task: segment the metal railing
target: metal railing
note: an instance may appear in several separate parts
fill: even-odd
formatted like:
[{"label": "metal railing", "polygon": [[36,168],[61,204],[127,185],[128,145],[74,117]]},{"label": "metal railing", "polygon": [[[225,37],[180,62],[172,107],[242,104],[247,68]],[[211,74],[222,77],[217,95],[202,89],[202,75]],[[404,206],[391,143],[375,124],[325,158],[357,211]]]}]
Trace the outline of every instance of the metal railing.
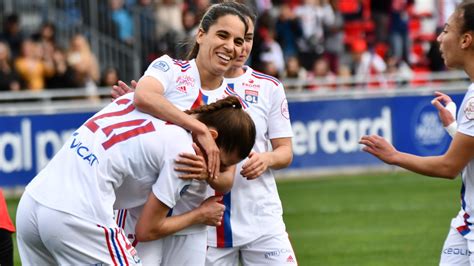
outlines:
[{"label": "metal railing", "polygon": [[115,27],[113,22],[107,14],[107,1],[83,0],[38,0],[34,1],[26,0],[2,0],[0,3],[0,20],[2,23],[9,14],[15,13],[19,15],[21,28],[25,35],[29,35],[38,31],[42,23],[47,22],[52,22],[56,27],[56,39],[58,44],[62,47],[67,48],[71,37],[77,33],[81,33],[85,35],[89,41],[93,52],[97,57],[102,71],[109,67],[114,67],[118,70],[121,79],[127,80],[136,79],[140,76],[143,70],[143,63],[145,59],[142,51],[143,47],[153,47],[156,38],[141,38],[139,29],[143,28],[144,21],[153,21],[153,16],[146,20],[138,19],[147,14],[141,14],[135,9],[129,10],[134,22],[135,41],[131,44],[127,44],[118,40]]},{"label": "metal railing", "polygon": [[[435,90],[446,92],[465,91],[471,83],[463,71],[448,71],[446,72],[422,74],[411,76],[385,76],[371,77],[368,82],[377,81],[384,77],[387,83],[398,84],[394,87],[367,87],[366,81],[361,81],[355,77],[345,78],[337,78],[331,81],[325,79],[303,80],[287,79],[282,81],[285,88],[297,84],[305,89],[300,91],[286,90],[288,101],[305,101],[315,99],[354,98],[375,97],[391,95],[395,96],[412,94],[416,90],[417,94],[432,95]],[[103,87],[93,91],[86,88],[64,89],[54,89],[37,92],[24,91],[16,92],[0,92],[0,115],[10,115],[22,113],[29,113],[40,110],[40,113],[81,111],[85,110],[96,111],[110,102],[110,87]],[[318,89],[313,89],[316,84]]]}]

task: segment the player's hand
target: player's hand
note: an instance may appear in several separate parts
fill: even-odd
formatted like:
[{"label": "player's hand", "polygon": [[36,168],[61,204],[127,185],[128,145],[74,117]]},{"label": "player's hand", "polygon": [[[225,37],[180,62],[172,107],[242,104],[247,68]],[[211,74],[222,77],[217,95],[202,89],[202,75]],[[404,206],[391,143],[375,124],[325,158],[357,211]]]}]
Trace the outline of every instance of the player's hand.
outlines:
[{"label": "player's hand", "polygon": [[200,223],[203,224],[211,226],[220,226],[221,224],[225,208],[224,204],[218,203],[222,200],[222,196],[212,196],[203,201],[203,202],[198,208],[200,213],[199,215],[200,219]]},{"label": "player's hand", "polygon": [[131,87],[130,87],[124,82],[120,80],[119,80],[117,85],[113,85],[112,87],[111,94],[112,100],[114,100],[119,97],[126,94],[134,91],[137,85],[137,82],[134,80],[131,81]]},{"label": "player's hand", "polygon": [[207,166],[210,178],[217,178],[220,171],[220,161],[219,150],[216,144],[214,139],[208,130],[204,130],[203,133],[196,135],[196,139],[202,149],[204,149],[205,155],[206,160],[207,158]]},{"label": "player's hand", "polygon": [[[438,114],[442,123],[444,127],[446,127],[453,123],[455,120],[456,107],[454,103],[451,98],[447,95],[443,93],[436,91],[438,92],[435,92],[436,97],[431,102],[436,109],[438,110]],[[454,107],[448,108],[449,105],[453,106],[454,104]],[[453,110],[449,110],[453,108],[455,109]]]},{"label": "player's hand", "polygon": [[179,176],[179,178],[184,179],[189,179],[206,180],[209,178],[209,174],[207,170],[207,166],[202,152],[198,146],[193,142],[193,147],[196,153],[197,154],[185,153],[181,153],[175,161],[178,165],[174,169],[182,173]]},{"label": "player's hand", "polygon": [[268,168],[269,163],[264,154],[257,153],[252,151],[249,155],[248,157],[249,159],[242,165],[242,169],[240,173],[241,175],[249,180],[251,180],[257,178],[263,174]]},{"label": "player's hand", "polygon": [[377,135],[372,135],[368,136],[363,136],[358,143],[366,146],[361,149],[375,156],[386,163],[391,164],[396,164],[396,160],[398,152],[387,140]]}]

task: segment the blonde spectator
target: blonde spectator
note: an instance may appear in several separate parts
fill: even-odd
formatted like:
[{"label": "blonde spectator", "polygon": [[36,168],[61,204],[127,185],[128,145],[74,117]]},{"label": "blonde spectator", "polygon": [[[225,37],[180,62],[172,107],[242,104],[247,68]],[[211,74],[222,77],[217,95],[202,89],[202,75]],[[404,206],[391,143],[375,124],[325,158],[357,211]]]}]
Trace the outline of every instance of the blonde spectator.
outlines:
[{"label": "blonde spectator", "polygon": [[69,66],[73,69],[75,83],[81,86],[90,86],[98,83],[100,79],[100,72],[98,62],[95,56],[91,50],[88,42],[84,36],[80,34],[76,34],[71,38],[69,50],[67,52],[67,62]]},{"label": "blonde spectator", "polygon": [[45,79],[54,75],[54,66],[51,58],[47,57],[42,58],[42,50],[39,44],[34,42],[30,39],[27,39],[22,42],[21,49],[21,53],[20,57],[16,59],[14,64],[16,70],[19,74],[25,83],[27,89],[33,91],[42,91],[45,87]]},{"label": "blonde spectator", "polygon": [[11,64],[11,59],[10,50],[7,44],[3,42],[0,42],[0,91],[20,91],[20,78],[15,70]]}]

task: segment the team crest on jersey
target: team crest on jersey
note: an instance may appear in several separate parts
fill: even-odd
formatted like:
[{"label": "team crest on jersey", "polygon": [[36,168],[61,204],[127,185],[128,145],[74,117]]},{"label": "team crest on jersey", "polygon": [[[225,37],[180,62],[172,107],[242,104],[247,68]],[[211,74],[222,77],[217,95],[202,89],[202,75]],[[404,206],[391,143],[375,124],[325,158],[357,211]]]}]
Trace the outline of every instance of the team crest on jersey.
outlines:
[{"label": "team crest on jersey", "polygon": [[286,98],[282,101],[281,106],[281,112],[282,116],[286,118],[287,119],[289,119],[290,118],[289,113],[288,103]]},{"label": "team crest on jersey", "polygon": [[464,110],[466,118],[470,120],[473,120],[474,118],[474,97],[471,97],[467,102],[466,106]]},{"label": "team crest on jersey", "polygon": [[157,62],[153,64],[153,67],[164,72],[167,72],[170,68],[168,64],[164,61],[157,61]]},{"label": "team crest on jersey", "polygon": [[248,79],[250,80],[247,82],[242,82],[242,86],[245,87],[249,88],[258,89],[260,88],[260,84],[254,83],[256,82],[252,79]]},{"label": "team crest on jersey", "polygon": [[245,101],[249,103],[254,103],[254,104],[258,103],[258,91],[250,90],[245,90]]}]

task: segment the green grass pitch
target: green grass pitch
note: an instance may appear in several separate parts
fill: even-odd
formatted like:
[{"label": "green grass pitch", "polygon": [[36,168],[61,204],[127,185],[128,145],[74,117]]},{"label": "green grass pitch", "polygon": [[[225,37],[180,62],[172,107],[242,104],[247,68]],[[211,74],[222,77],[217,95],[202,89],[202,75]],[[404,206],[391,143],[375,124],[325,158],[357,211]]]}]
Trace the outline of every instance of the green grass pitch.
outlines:
[{"label": "green grass pitch", "polygon": [[[279,193],[284,207],[284,217],[290,237],[300,265],[362,265],[367,266],[374,265],[437,265],[444,240],[449,228],[450,220],[458,213],[459,205],[460,178],[453,180],[435,179],[404,172],[394,172],[392,173],[371,174],[352,176],[332,176],[301,180],[282,180],[278,182]],[[18,199],[9,199],[7,203],[13,219]],[[15,246],[15,265],[20,265],[18,254]]]}]

